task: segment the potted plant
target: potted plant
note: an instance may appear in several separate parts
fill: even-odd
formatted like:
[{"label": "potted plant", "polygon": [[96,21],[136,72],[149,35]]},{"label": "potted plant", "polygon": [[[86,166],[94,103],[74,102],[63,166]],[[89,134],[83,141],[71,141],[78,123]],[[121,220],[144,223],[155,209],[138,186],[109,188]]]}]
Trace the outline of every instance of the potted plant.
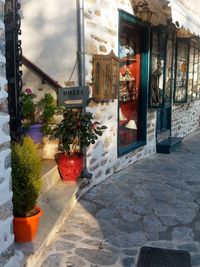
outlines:
[{"label": "potted plant", "polygon": [[30,242],[34,237],[37,230],[39,219],[42,214],[42,210],[36,204],[42,184],[40,175],[41,169],[41,160],[37,153],[36,146],[33,141],[30,137],[24,137],[21,143],[16,143],[12,144],[11,149],[12,175],[13,202],[13,207],[14,219],[13,224],[14,228],[15,240],[18,242]]},{"label": "potted plant", "polygon": [[44,96],[41,100],[37,102],[35,101],[36,95],[32,93],[32,89],[28,88],[22,94],[22,105],[23,125],[24,129],[27,135],[28,135],[33,139],[35,143],[41,143],[42,141],[43,136],[46,136],[52,134],[51,125],[53,121],[53,116],[54,116],[56,112],[56,108],[55,101],[51,94],[48,93],[44,95]]},{"label": "potted plant", "polygon": [[101,126],[99,122],[93,122],[93,115],[90,113],[83,114],[79,111],[71,109],[63,109],[63,120],[58,124],[54,130],[54,137],[59,140],[59,149],[62,153],[58,156],[58,168],[60,172],[62,178],[64,182],[76,182],[80,175],[83,167],[83,156],[80,152],[80,146],[88,146],[95,143],[99,136],[103,135],[103,131],[108,127],[104,126]]}]

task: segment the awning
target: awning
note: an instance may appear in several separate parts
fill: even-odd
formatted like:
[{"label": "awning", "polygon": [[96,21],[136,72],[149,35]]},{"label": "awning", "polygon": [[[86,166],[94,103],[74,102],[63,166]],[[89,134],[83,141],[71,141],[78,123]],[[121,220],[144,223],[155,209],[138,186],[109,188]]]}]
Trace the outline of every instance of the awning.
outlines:
[{"label": "awning", "polygon": [[195,34],[200,36],[200,18],[198,17],[194,14],[188,9],[186,8],[176,0],[169,0],[169,6],[171,6],[171,10],[172,20],[174,23],[178,21],[179,25],[184,27],[184,28],[189,30],[190,32],[195,33]]}]

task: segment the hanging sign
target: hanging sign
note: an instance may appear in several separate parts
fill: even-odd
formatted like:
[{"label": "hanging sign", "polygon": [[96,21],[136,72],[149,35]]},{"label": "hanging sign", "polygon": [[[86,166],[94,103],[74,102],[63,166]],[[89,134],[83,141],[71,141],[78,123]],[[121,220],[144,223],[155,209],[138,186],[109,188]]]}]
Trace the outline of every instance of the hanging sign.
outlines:
[{"label": "hanging sign", "polygon": [[87,106],[89,98],[89,87],[87,86],[83,86],[81,87],[73,87],[59,88],[58,93],[58,105],[60,106],[64,106],[70,108],[79,108]]}]

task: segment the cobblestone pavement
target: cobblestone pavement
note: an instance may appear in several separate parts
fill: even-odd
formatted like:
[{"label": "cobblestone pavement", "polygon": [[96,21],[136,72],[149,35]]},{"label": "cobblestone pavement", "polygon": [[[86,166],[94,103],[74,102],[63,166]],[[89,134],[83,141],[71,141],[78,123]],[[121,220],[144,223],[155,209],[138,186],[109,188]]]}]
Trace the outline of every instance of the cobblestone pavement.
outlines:
[{"label": "cobblestone pavement", "polygon": [[200,267],[200,163],[200,131],[197,131],[184,141],[182,147],[169,155],[157,154],[145,160],[139,162],[114,175],[91,190],[83,196],[70,215],[65,222],[62,228],[57,234],[54,241],[50,244],[38,267],[52,267],[56,266],[63,267],[99,267],[103,266],[128,267],[136,266],[138,254],[140,247],[147,245],[165,248],[186,250],[190,252],[192,257],[192,266],[196,267]]}]

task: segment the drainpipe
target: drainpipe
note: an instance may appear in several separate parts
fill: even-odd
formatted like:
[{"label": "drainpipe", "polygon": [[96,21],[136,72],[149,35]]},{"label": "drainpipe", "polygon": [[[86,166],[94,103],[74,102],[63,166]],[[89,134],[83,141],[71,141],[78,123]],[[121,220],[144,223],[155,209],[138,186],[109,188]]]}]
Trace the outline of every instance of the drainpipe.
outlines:
[{"label": "drainpipe", "polygon": [[[84,37],[85,39],[84,26],[84,0],[77,0],[77,20],[78,46],[77,59],[78,57],[78,78],[79,86],[85,86],[85,42]],[[86,153],[86,148],[82,147],[81,152],[85,155],[84,160],[84,165],[82,173],[82,178],[92,179],[92,174],[88,172],[87,168]],[[85,108],[86,107],[82,108],[82,113],[85,114],[86,110]]]}]

